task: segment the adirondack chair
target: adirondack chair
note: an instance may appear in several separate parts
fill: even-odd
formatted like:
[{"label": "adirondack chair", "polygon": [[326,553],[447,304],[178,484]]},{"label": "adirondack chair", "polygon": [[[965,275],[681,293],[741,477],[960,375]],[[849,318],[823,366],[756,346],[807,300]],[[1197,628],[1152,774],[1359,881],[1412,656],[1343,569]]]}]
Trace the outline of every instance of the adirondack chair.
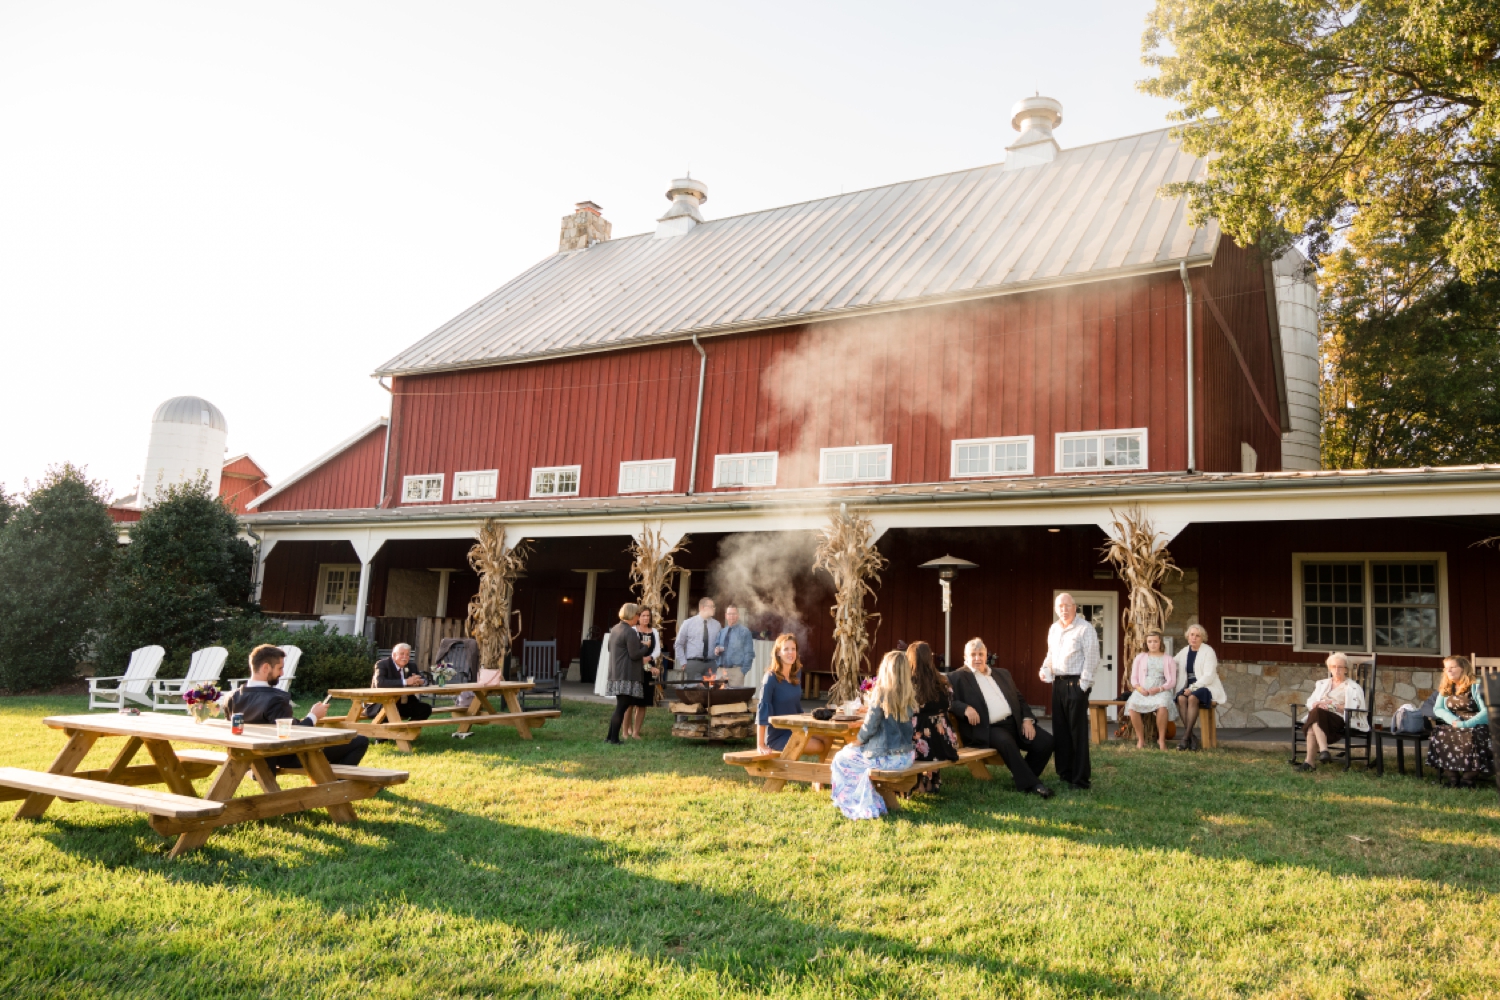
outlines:
[{"label": "adirondack chair", "polygon": [[549,703],[554,707],[561,707],[561,683],[556,640],[542,642],[524,641],[521,678],[534,677],[535,687],[520,693],[520,703],[524,711],[530,701]]},{"label": "adirondack chair", "polygon": [[124,674],[119,676],[89,678],[89,709],[104,708],[115,710],[125,707],[127,701],[133,701],[151,708],[155,707],[154,689],[153,682],[164,658],[165,650],[159,644],[135,649]]},{"label": "adirondack chair", "polygon": [[224,647],[214,646],[198,650],[192,656],[186,676],[181,679],[157,679],[154,683],[155,707],[156,711],[187,711],[188,706],[182,699],[183,693],[190,688],[202,683],[219,681],[229,652]]},{"label": "adirondack chair", "polygon": [[[281,690],[289,693],[303,651],[295,645],[285,645],[280,647],[286,656],[283,662],[283,674],[276,686]],[[235,678],[230,681],[230,691],[236,691],[246,683],[249,678]]]}]

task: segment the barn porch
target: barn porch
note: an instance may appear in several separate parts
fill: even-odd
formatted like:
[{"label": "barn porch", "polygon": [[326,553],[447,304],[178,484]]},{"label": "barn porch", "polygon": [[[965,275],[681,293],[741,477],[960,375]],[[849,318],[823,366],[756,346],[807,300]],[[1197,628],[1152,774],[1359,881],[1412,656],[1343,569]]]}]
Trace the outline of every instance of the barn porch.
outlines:
[{"label": "barn porch", "polygon": [[[990,496],[961,496],[870,490],[857,500],[881,531],[878,547],[889,563],[879,587],[877,648],[925,638],[941,653],[945,626],[937,575],[917,567],[935,556],[952,555],[978,564],[954,581],[953,644],[956,658],[966,639],[978,633],[1038,706],[1050,699],[1037,677],[1056,591],[1067,588],[1096,617],[1105,649],[1118,659],[1118,611],[1124,590],[1100,559],[1110,508],[1137,502],[1172,539],[1169,546],[1185,575],[1168,586],[1176,606],[1168,633],[1178,642],[1190,622],[1203,622],[1221,661],[1232,704],[1220,724],[1229,727],[1286,727],[1291,693],[1312,688],[1328,648],[1373,649],[1381,655],[1377,712],[1384,715],[1430,691],[1442,653],[1500,653],[1500,637],[1489,624],[1500,610],[1500,553],[1475,544],[1500,532],[1500,502],[1489,471],[1482,476],[1345,474],[1195,477],[1192,489],[1131,493],[1127,477],[1114,477],[1107,495],[1085,495],[1096,479],[1024,504]],[[340,511],[345,523],[278,525],[270,515],[256,529],[273,546],[261,558],[261,600],[268,613],[316,613],[334,606],[375,619],[374,632],[390,646],[398,623],[423,617],[460,619],[477,583],[464,556],[482,518],[457,510],[441,523],[403,523],[409,511]],[[743,501],[727,511],[723,496],[671,497],[654,506],[652,524],[685,541],[675,609],[690,616],[703,593],[745,604],[747,624],[769,635],[788,627],[804,636],[804,661],[817,673],[829,662],[828,590],[808,569],[815,530],[826,518],[826,498],[772,511]],[[516,591],[524,639],[556,639],[561,664],[577,658],[586,634],[602,634],[628,596],[628,539],[645,524],[639,500],[612,509],[595,501],[587,512],[490,511],[533,540],[535,552]],[[1309,573],[1341,577],[1340,592],[1304,601]],[[342,595],[330,581],[341,566],[345,572]],[[1315,642],[1307,642],[1309,625],[1319,625]]]}]

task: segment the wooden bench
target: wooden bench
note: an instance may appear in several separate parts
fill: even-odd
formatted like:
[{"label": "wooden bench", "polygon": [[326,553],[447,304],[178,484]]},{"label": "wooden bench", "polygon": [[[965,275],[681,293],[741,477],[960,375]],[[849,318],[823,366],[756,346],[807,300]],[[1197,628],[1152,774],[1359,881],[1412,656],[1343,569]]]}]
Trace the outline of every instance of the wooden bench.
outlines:
[{"label": "wooden bench", "polygon": [[27,794],[37,793],[71,801],[85,801],[174,820],[199,820],[218,816],[226,810],[226,803],[166,792],[161,792],[75,776],[38,772],[11,767],[0,767],[0,786]]},{"label": "wooden bench", "polygon": [[[1108,741],[1109,722],[1106,710],[1112,706],[1120,709],[1122,718],[1127,701],[1121,700],[1110,701],[1093,701],[1089,702],[1090,733],[1091,743],[1098,745]],[[1202,733],[1202,748],[1215,750],[1218,746],[1217,735],[1216,706],[1210,706],[1199,710],[1199,723]]]}]

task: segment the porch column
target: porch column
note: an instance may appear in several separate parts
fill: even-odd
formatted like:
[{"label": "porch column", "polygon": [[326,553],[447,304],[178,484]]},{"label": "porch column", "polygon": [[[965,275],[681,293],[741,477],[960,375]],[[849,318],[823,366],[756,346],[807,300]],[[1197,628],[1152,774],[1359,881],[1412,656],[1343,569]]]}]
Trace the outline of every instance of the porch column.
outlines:
[{"label": "porch column", "polygon": [[252,599],[257,605],[261,602],[264,580],[266,563],[270,553],[276,543],[277,539],[263,536],[260,542],[254,577]]},{"label": "porch column", "polygon": [[591,570],[575,571],[584,573],[586,577],[585,593],[583,602],[582,617],[581,641],[589,641],[595,613],[598,577],[602,570],[590,569]]},{"label": "porch column", "polygon": [[430,569],[430,571],[439,574],[439,586],[434,617],[441,618],[446,618],[446,609],[448,601],[450,576],[455,570],[446,568],[442,569]]},{"label": "porch column", "polygon": [[680,569],[678,592],[677,621],[679,625],[694,613],[691,604],[689,595],[690,585],[690,579],[693,571],[689,569]]},{"label": "porch column", "polygon": [[366,557],[362,555],[359,588],[355,614],[354,635],[363,636],[365,624],[371,574],[374,556],[373,552]]}]

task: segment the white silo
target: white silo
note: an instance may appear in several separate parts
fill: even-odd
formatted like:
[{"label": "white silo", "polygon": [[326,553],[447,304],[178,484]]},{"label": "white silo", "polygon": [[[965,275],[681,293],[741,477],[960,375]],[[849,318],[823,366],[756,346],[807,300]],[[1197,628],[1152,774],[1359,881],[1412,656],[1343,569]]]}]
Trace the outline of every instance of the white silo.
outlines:
[{"label": "white silo", "polygon": [[178,396],[161,403],[153,417],[145,470],[138,502],[144,505],[155,500],[170,486],[206,476],[212,494],[218,496],[227,439],[227,422],[221,411],[209,401],[195,396]]}]

